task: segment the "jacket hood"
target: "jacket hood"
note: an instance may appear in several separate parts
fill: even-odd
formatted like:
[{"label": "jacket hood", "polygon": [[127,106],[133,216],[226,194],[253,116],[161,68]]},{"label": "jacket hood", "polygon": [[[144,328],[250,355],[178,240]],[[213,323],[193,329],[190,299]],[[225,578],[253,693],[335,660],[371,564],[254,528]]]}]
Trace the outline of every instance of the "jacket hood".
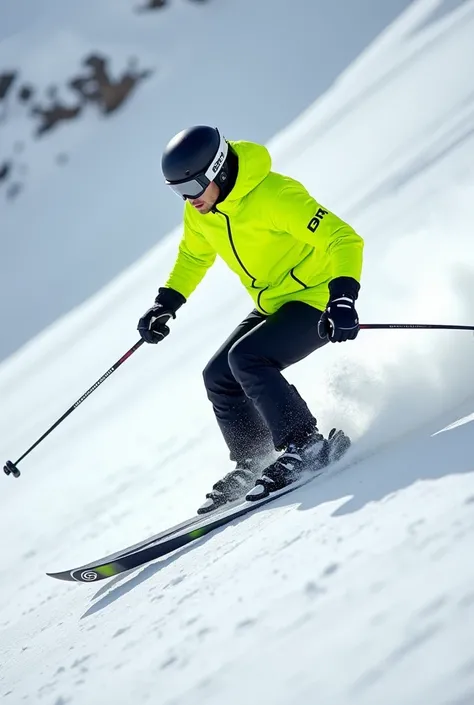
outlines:
[{"label": "jacket hood", "polygon": [[238,173],[235,185],[225,200],[219,205],[224,206],[230,202],[239,200],[245,196],[267,177],[271,168],[271,157],[266,147],[262,145],[250,142],[242,141],[229,141],[238,158]]}]

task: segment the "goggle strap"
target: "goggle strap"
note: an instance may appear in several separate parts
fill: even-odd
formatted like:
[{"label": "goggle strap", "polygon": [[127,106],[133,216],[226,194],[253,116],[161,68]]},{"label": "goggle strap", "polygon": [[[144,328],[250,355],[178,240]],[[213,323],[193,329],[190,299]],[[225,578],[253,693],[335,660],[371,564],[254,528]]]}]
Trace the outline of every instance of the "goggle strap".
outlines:
[{"label": "goggle strap", "polygon": [[222,137],[218,131],[220,138],[220,143],[216,155],[210,165],[205,174],[205,176],[210,182],[214,180],[218,174],[226,160],[228,152],[228,144],[223,136]]}]

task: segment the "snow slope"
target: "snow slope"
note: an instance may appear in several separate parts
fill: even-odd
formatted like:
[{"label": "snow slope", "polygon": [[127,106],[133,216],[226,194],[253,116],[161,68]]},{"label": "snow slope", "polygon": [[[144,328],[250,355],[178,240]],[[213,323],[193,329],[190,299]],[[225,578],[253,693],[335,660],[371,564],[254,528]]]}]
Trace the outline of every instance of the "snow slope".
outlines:
[{"label": "snow slope", "polygon": [[[305,0],[258,2],[251,0],[167,0],[167,6],[152,13],[136,14],[133,10],[142,0],[43,0],[39,3],[22,0],[3,0],[0,6],[0,70],[20,69],[22,79],[40,88],[39,97],[43,105],[47,86],[58,85],[60,100],[75,106],[78,97],[67,87],[68,80],[85,70],[80,61],[91,52],[108,55],[113,78],[120,76],[131,56],[137,56],[139,68],[153,69],[153,76],[138,86],[129,101],[114,115],[105,119],[91,106],[76,122],[62,124],[39,140],[32,140],[33,124],[17,101],[9,100],[9,119],[0,130],[0,163],[13,156],[14,143],[22,142],[26,147],[16,159],[14,178],[26,184],[15,202],[6,202],[4,185],[0,184],[0,262],[4,295],[0,300],[0,330],[10,332],[0,336],[0,360],[59,317],[81,303],[159,241],[179,221],[180,201],[161,186],[160,155],[167,140],[190,123],[218,124],[229,138],[265,141],[288,124],[335,80],[363,49],[408,4],[409,0]],[[69,162],[61,167],[56,163],[57,156],[66,154]],[[20,166],[27,171],[25,179],[20,174]],[[30,306],[33,291],[36,306]]]},{"label": "snow slope", "polygon": [[[0,692],[5,702],[86,703],[235,704],[243,702],[283,705],[294,702],[350,705],[467,705],[474,701],[474,570],[471,558],[474,535],[473,336],[461,333],[365,332],[351,345],[327,347],[287,373],[308,400],[325,431],[334,423],[350,430],[356,441],[350,455],[327,477],[163,560],[97,587],[56,583],[44,576],[46,570],[65,569],[138,540],[192,514],[212,482],[226,470],[226,455],[202,388],[200,370],[225,335],[252,306],[231,273],[217,264],[174,322],[172,334],[162,346],[142,348],[23,464],[23,478],[3,480],[0,525],[2,564],[0,571]],[[363,321],[472,323],[474,249],[472,245],[474,162],[472,67],[474,59],[474,1],[450,3],[422,0],[413,4],[338,80],[335,86],[270,143],[276,167],[302,179],[321,201],[352,222],[366,238],[365,269],[359,311]],[[115,281],[0,367],[0,457],[14,459],[136,340],[136,320],[171,266],[179,236],[178,229]]]}]

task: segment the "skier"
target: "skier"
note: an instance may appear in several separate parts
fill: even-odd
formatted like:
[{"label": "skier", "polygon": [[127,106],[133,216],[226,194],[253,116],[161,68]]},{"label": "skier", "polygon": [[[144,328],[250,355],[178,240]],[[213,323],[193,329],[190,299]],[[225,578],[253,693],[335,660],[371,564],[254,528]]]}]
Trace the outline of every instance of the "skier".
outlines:
[{"label": "skier", "polygon": [[[363,240],[349,225],[319,204],[296,179],[271,171],[271,155],[263,145],[244,141],[226,141],[217,128],[199,125],[182,131],[167,144],[162,157],[162,170],[167,184],[184,200],[184,231],[176,261],[165,285],[160,287],[153,306],[139,319],[138,330],[146,343],[158,343],[171,332],[167,324],[200,282],[218,254],[238,276],[256,306],[234,330],[206,366],[203,374],[206,390],[235,468],[215,484],[197,513],[205,513],[238,498],[259,499],[297,479],[310,461],[320,467],[344,452],[351,443],[342,431],[332,432],[326,440],[318,430],[316,420],[294,386],[289,384],[281,372],[327,343],[354,340],[360,330],[355,304],[359,291],[362,266]],[[275,451],[282,453],[275,459]]]}]

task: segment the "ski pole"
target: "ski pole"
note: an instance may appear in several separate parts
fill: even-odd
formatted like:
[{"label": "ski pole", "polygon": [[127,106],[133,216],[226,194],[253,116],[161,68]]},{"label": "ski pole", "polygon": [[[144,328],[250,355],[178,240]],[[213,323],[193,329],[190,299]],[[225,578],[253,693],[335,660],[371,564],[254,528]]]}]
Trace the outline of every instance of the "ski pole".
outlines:
[{"label": "ski pole", "polygon": [[[133,346],[96,381],[60,418],[14,463],[11,461],[7,461],[3,468],[4,472],[7,476],[11,474],[16,478],[20,477],[20,472],[17,465],[30,453],[54,430],[81,404],[114,372],[145,342],[141,339]],[[361,324],[359,328],[364,330],[375,329],[438,329],[467,330],[474,331],[474,326],[435,324]]]},{"label": "ski pole", "polygon": [[455,325],[437,324],[361,324],[359,328],[364,330],[371,329],[439,329],[462,330],[467,330],[474,331],[474,326]]},{"label": "ski pole", "polygon": [[20,477],[20,472],[17,467],[18,463],[22,460],[35,448],[55,429],[86,399],[117,369],[145,342],[141,339],[131,348],[116,362],[67,410],[40,438],[14,463],[7,461],[3,468],[6,475],[12,475],[16,478]]}]

